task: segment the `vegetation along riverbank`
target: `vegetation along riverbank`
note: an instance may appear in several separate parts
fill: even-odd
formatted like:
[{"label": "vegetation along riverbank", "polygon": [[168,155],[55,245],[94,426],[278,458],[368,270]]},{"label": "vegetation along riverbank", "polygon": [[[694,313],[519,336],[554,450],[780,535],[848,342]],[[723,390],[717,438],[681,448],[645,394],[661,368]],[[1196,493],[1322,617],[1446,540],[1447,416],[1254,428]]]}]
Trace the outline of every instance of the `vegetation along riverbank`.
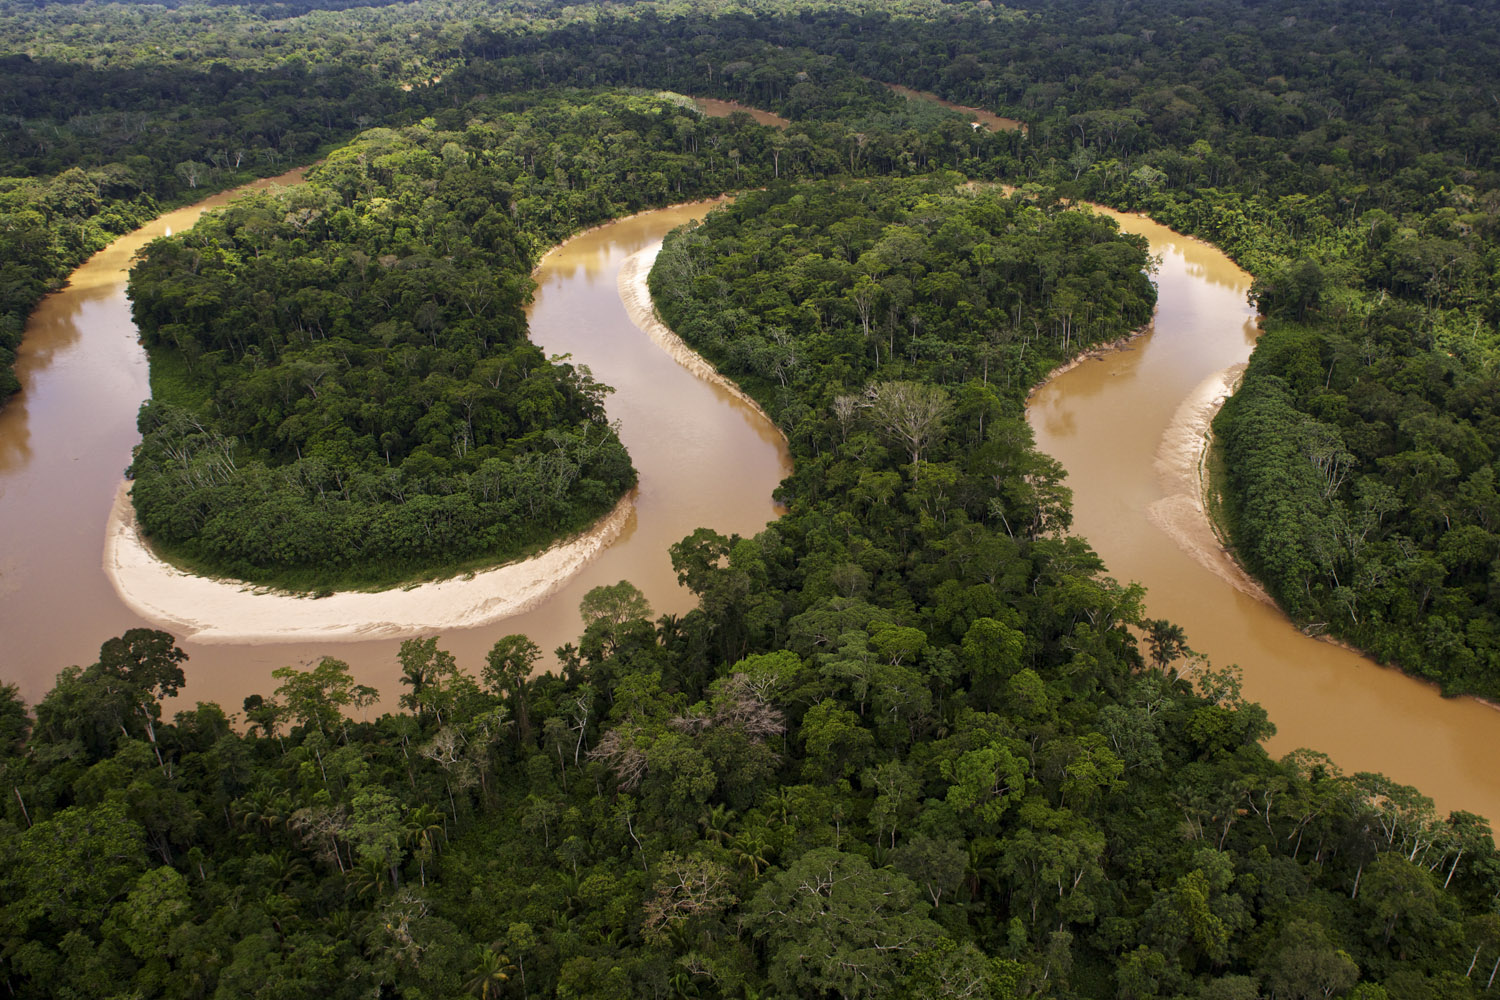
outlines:
[{"label": "vegetation along riverbank", "polygon": [[[628,997],[1485,998],[1500,970],[1500,867],[1489,822],[1311,750],[1268,756],[1275,719],[1244,696],[1230,657],[1210,665],[1077,535],[1060,465],[1034,449],[1021,401],[1056,364],[1146,324],[1155,300],[1144,242],[1069,204],[1092,199],[1215,242],[1252,274],[1267,331],[1215,432],[1225,445],[1235,543],[1283,606],[1459,690],[1493,686],[1493,494],[1497,14],[1480,4],[1192,3],[838,1],[349,5],[341,0],[124,7],[86,2],[0,7],[6,114],[0,118],[5,275],[22,306],[59,268],[46,215],[78,221],[254,164],[302,162],[337,146],[303,189],[242,204],[143,256],[133,294],[156,380],[134,466],[142,522],[168,546],[242,576],[308,587],[400,579],[586,525],[631,485],[630,463],[598,409],[611,374],[552,361],[526,341],[523,309],[536,256],[572,231],[652,205],[745,190],[730,206],[666,242],[650,280],[663,319],[777,422],[795,459],[778,520],[751,534],[692,531],[666,554],[697,607],[660,616],[627,580],[582,595],[583,628],[547,673],[531,640],[496,629],[486,655],[461,663],[432,635],[401,644],[397,710],[371,717],[377,691],[337,655],[287,666],[237,705],[191,704],[191,676],[215,667],[151,628],[122,628],[31,705],[0,683],[0,982],[19,997]],[[703,118],[662,90],[764,106],[792,124]],[[1025,122],[1002,133],[888,91],[887,81]],[[1016,194],[960,191],[966,181],[1009,182]]]}]

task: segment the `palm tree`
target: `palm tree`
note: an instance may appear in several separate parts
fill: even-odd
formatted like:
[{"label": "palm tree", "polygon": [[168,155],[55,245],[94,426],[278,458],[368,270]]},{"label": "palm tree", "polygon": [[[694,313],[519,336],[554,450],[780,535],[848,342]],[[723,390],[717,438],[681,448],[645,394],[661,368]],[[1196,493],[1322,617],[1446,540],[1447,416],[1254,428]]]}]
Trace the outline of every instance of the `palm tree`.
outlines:
[{"label": "palm tree", "polygon": [[752,878],[757,878],[763,869],[771,864],[768,855],[773,851],[760,832],[752,830],[733,840],[730,845],[738,861],[752,870]]},{"label": "palm tree", "polygon": [[728,838],[728,828],[736,813],[731,809],[722,804],[716,804],[706,809],[704,815],[699,820],[699,825],[703,827],[705,837],[723,845]]},{"label": "palm tree", "polygon": [[499,949],[499,942],[488,946],[476,945],[474,951],[475,964],[473,974],[466,984],[466,989],[481,1000],[487,1000],[498,995],[500,988],[509,981],[511,973],[515,971],[515,967]]},{"label": "palm tree", "polygon": [[274,884],[283,888],[308,874],[309,870],[307,865],[303,859],[283,849],[275,852],[267,856],[274,880]]},{"label": "palm tree", "polygon": [[363,858],[350,872],[349,879],[357,896],[362,898],[368,896],[377,896],[384,891],[389,882],[387,866],[379,857]]},{"label": "palm tree", "polygon": [[239,815],[241,825],[248,830],[262,829],[269,833],[284,823],[291,810],[291,801],[285,792],[277,793],[265,788],[258,788],[235,802],[234,806]]},{"label": "palm tree", "polygon": [[435,857],[440,845],[446,838],[445,816],[434,807],[424,803],[411,810],[406,817],[407,842],[414,847],[419,866],[419,875],[422,885],[425,886],[425,863],[427,859]]}]

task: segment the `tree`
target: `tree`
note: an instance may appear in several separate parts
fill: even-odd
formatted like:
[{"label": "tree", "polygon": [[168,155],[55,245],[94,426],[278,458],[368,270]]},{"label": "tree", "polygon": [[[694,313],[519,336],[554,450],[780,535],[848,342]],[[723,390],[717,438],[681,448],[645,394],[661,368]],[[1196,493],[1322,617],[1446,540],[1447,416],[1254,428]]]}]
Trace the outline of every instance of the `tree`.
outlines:
[{"label": "tree", "polygon": [[586,593],[579,604],[585,627],[597,623],[611,627],[635,620],[650,620],[652,613],[650,605],[639,589],[627,581],[621,580],[617,584],[597,586]]},{"label": "tree", "polygon": [[195,189],[209,172],[211,168],[207,165],[195,160],[187,160],[176,163],[175,172],[183,181],[187,183],[190,189]]},{"label": "tree", "polygon": [[829,847],[807,852],[767,882],[746,907],[746,925],[766,945],[771,983],[783,994],[798,996],[820,996],[833,993],[850,999],[884,995],[910,972],[918,958],[943,940],[942,930],[926,916],[928,908],[911,880],[888,869],[873,869],[864,858]]},{"label": "tree", "polygon": [[1399,936],[1403,953],[1420,940],[1424,940],[1448,923],[1446,902],[1427,869],[1393,853],[1384,853],[1365,871],[1358,898],[1371,919],[1370,930],[1379,934],[1382,945],[1388,945]]},{"label": "tree", "polygon": [[490,1000],[495,997],[509,980],[511,972],[516,968],[502,951],[498,942],[488,946],[476,945],[473,951],[473,964],[470,977],[465,986],[468,991],[481,1000]]},{"label": "tree", "polygon": [[807,710],[802,722],[801,736],[806,748],[806,763],[804,770],[810,780],[831,780],[857,773],[874,746],[874,736],[859,724],[858,715],[839,707],[835,701],[824,701]]},{"label": "tree", "polygon": [[454,655],[437,647],[437,636],[424,639],[409,639],[402,642],[398,654],[402,670],[401,682],[412,689],[400,697],[400,705],[419,715],[432,713],[439,725],[445,724],[444,714],[452,714],[461,675]]},{"label": "tree", "polygon": [[991,832],[1012,803],[1020,801],[1026,792],[1028,764],[1024,755],[1014,752],[1008,741],[992,741],[989,745],[966,752],[956,759],[943,761],[941,767],[944,778],[950,782],[946,801],[961,815],[970,819],[969,825],[977,832]]},{"label": "tree", "polygon": [[1251,924],[1250,915],[1242,898],[1231,890],[1234,879],[1233,861],[1221,851],[1201,848],[1192,855],[1193,870],[1177,878],[1173,886],[1159,895],[1142,920],[1154,931],[1154,939],[1166,955],[1182,960],[1184,967],[1192,969],[1194,958],[1200,955],[1217,967],[1230,960],[1237,934]]},{"label": "tree", "polygon": [[186,879],[174,869],[165,866],[142,873],[125,899],[112,907],[105,929],[110,936],[119,941],[138,959],[146,962],[161,958],[164,943],[168,941],[172,931],[190,914],[190,890]]},{"label": "tree", "polygon": [[1186,633],[1183,627],[1163,619],[1151,619],[1143,623],[1146,627],[1146,635],[1152,664],[1159,670],[1165,670],[1168,665],[1178,658],[1191,653],[1186,641]]},{"label": "tree", "polygon": [[732,891],[733,874],[727,867],[709,859],[696,856],[685,856],[669,851],[657,862],[653,895],[647,899],[644,909],[643,934],[661,939],[672,929],[699,919],[712,918],[737,903],[739,898]]},{"label": "tree", "polygon": [[[185,680],[182,664],[189,658],[176,644],[171,634],[158,630],[138,628],[129,630],[123,636],[106,640],[100,647],[99,667],[102,673],[118,677],[129,685],[145,699],[156,701],[175,696]],[[153,716],[159,719],[159,705]]]},{"label": "tree", "polygon": [[587,659],[613,656],[636,625],[647,625],[641,632],[655,634],[649,627],[652,611],[649,603],[639,589],[627,581],[623,580],[614,585],[602,585],[592,589],[583,596],[579,609],[585,624],[584,638],[579,643]]},{"label": "tree", "polygon": [[875,383],[866,391],[866,402],[872,420],[907,449],[915,479],[919,473],[918,464],[924,450],[942,435],[952,404],[946,390],[931,383],[897,381]]},{"label": "tree", "polygon": [[20,836],[10,882],[19,893],[9,898],[9,919],[41,936],[44,921],[57,928],[95,928],[108,915],[110,904],[124,897],[145,868],[144,833],[140,825],[127,817],[122,796],[114,796],[94,807],[69,807],[47,820],[38,821]]},{"label": "tree", "polygon": [[160,720],[160,699],[177,693],[184,679],[181,664],[187,659],[168,633],[145,629],[134,629],[101,645],[100,660],[85,670],[74,666],[61,672],[54,688],[36,707],[37,732],[52,741],[75,740],[97,761],[109,756],[117,740],[142,737],[148,740],[162,769],[168,766],[157,742],[156,727]]},{"label": "tree", "polygon": [[4,761],[8,758],[19,755],[31,730],[31,720],[19,692],[18,686],[10,682],[0,682],[0,767],[4,767]]},{"label": "tree", "polygon": [[1359,967],[1345,950],[1333,946],[1326,928],[1319,924],[1303,920],[1294,920],[1283,929],[1276,946],[1264,961],[1263,967],[1267,982],[1276,997],[1286,997],[1290,1000],[1325,1000],[1350,988],[1359,977]]},{"label": "tree", "polygon": [[331,657],[324,657],[314,669],[305,671],[288,666],[273,671],[272,677],[282,682],[275,693],[277,697],[300,724],[326,734],[343,722],[342,710],[347,706],[371,703],[377,694],[372,687],[354,684],[348,663]]},{"label": "tree", "polygon": [[531,739],[527,692],[528,682],[541,656],[541,649],[525,635],[513,634],[498,639],[488,652],[483,673],[484,682],[494,693],[509,699],[516,721],[519,741],[522,746],[530,745]]}]

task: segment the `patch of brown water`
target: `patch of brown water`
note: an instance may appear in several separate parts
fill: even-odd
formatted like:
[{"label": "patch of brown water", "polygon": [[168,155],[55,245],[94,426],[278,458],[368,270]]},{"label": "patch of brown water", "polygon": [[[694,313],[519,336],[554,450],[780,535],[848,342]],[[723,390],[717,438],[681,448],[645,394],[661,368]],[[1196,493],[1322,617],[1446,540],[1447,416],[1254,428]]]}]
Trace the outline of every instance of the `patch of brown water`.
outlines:
[{"label": "patch of brown water", "polygon": [[919,100],[937,104],[941,106],[967,115],[973,123],[977,123],[990,131],[1011,131],[1024,130],[1026,126],[1022,121],[997,115],[982,109],[961,105],[945,100],[933,93],[920,91],[897,84],[885,83],[885,87],[909,100]]}]

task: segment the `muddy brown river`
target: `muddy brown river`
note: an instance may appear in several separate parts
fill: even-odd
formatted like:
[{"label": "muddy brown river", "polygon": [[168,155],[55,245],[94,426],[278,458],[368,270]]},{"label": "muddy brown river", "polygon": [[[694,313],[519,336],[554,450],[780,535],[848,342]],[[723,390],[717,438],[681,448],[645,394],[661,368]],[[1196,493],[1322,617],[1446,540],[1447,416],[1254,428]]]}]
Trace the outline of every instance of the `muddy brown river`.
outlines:
[{"label": "muddy brown river", "polygon": [[[1125,217],[1125,228],[1145,234],[1163,259],[1156,329],[1123,351],[1083,364],[1043,386],[1029,408],[1039,445],[1066,465],[1075,497],[1075,528],[1093,542],[1115,577],[1147,586],[1149,614],[1183,623],[1195,650],[1244,668],[1245,694],[1265,705],[1278,728],[1271,752],[1306,746],[1329,753],[1346,771],[1377,770],[1421,787],[1441,807],[1500,817],[1500,716],[1475,701],[1441,699],[1436,690],[1330,644],[1306,638],[1239,579],[1197,509],[1194,471],[1203,420],[1222,391],[1224,370],[1247,359],[1256,334],[1244,299],[1248,278],[1218,252],[1139,218]],[[33,700],[46,691],[59,668],[94,661],[101,640],[147,622],[123,605],[100,566],[106,519],[136,435],[134,413],[147,392],[146,367],[123,292],[129,259],[149,238],[189,226],[204,205],[168,215],[96,256],[33,314],[18,360],[24,392],[0,413],[0,629],[6,655],[0,674]],[[775,431],[752,407],[680,366],[628,320],[615,279],[624,260],[704,209],[691,205],[623,220],[577,238],[544,261],[531,317],[532,337],[549,353],[569,352],[617,390],[608,407],[642,476],[635,511],[617,541],[535,610],[481,627],[444,630],[442,643],[473,671],[497,637],[523,631],[548,650],[579,635],[578,599],[591,587],[627,578],[643,589],[657,612],[684,612],[692,603],[672,574],[666,548],[700,525],[748,535],[776,515],[769,493],[787,470],[786,449]],[[337,655],[392,702],[399,691],[395,637],[372,641],[183,643],[191,658],[186,699],[217,701],[233,711],[249,693],[272,691],[271,670]]]},{"label": "muddy brown river", "polygon": [[693,100],[699,110],[709,117],[724,118],[738,112],[748,113],[757,123],[781,129],[791,124],[789,120],[770,112],[731,101],[709,98],[694,97]]},{"label": "muddy brown river", "polygon": [[886,83],[885,87],[908,100],[919,100],[937,104],[945,108],[963,113],[973,122],[977,123],[992,131],[998,132],[1025,129],[1025,123],[1019,120],[1000,116],[988,111],[973,107],[960,105],[946,100],[933,93],[915,90],[901,85]]},{"label": "muddy brown river", "polygon": [[1074,530],[1090,540],[1116,579],[1145,584],[1149,616],[1177,621],[1187,629],[1189,644],[1218,665],[1237,663],[1243,668],[1245,696],[1262,704],[1279,730],[1267,747],[1275,755],[1303,746],[1327,753],[1347,772],[1377,771],[1423,790],[1444,811],[1461,809],[1500,819],[1500,712],[1472,699],[1442,699],[1435,688],[1327,642],[1306,637],[1275,608],[1260,599],[1214,538],[1198,502],[1196,467],[1205,422],[1224,390],[1227,369],[1247,361],[1258,332],[1245,300],[1250,278],[1220,252],[1140,217],[1116,215],[1125,230],[1145,235],[1162,259],[1155,330],[1121,351],[1082,364],[1050,381],[1035,394],[1028,410],[1039,447],[1063,463],[1074,495]]},{"label": "muddy brown river", "polygon": [[[124,286],[130,258],[149,239],[188,227],[216,199],[164,217],[119,241],[80,268],[66,289],[45,299],[29,323],[18,366],[24,389],[0,417],[0,628],[7,654],[0,677],[18,683],[28,701],[43,695],[62,666],[94,662],[100,642],[131,627],[171,625],[141,618],[122,602],[101,568],[102,545],[112,498],[136,441],[135,413],[148,391],[146,362],[130,317]],[[682,613],[693,607],[692,595],[677,585],[667,548],[701,525],[739,535],[755,533],[779,513],[770,496],[791,465],[780,434],[762,415],[727,390],[694,375],[656,345],[628,318],[616,279],[625,260],[712,206],[695,204],[648,213],[587,232],[547,255],[536,275],[538,286],[530,316],[532,339],[550,354],[569,353],[617,390],[606,402],[640,475],[632,512],[615,542],[534,609],[476,628],[431,629],[467,668],[476,672],[495,639],[521,631],[549,651],[581,634],[578,600],[592,587],[628,579],[644,592],[657,613]],[[180,643],[190,656],[185,700],[212,700],[236,711],[247,694],[273,691],[272,670],[285,665],[308,665],[329,654],[349,662],[360,681],[378,687],[390,708],[400,692],[396,636],[370,641],[277,642],[272,639]]]}]

